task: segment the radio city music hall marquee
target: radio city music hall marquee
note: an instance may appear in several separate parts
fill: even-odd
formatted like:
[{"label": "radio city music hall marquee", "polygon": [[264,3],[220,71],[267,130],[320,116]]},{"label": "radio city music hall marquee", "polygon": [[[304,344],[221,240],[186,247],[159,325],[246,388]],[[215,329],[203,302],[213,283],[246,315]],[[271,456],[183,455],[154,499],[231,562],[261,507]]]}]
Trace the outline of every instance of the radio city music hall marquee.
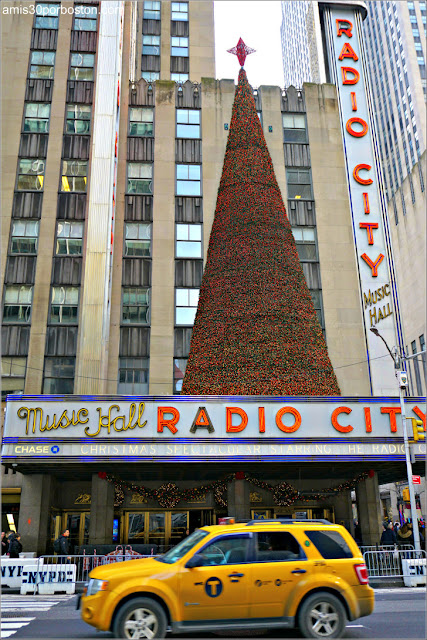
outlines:
[{"label": "radio city music hall marquee", "polygon": [[361,302],[363,311],[370,369],[374,396],[388,394],[396,390],[393,367],[382,358],[383,344],[368,330],[377,325],[388,344],[402,346],[397,291],[394,274],[393,259],[389,236],[386,206],[382,187],[379,160],[373,128],[373,115],[367,88],[367,65],[369,61],[365,60],[359,37],[361,23],[357,8],[330,5],[330,19],[326,27],[330,65],[336,81],[340,111],[356,252],[358,265]]},{"label": "radio city music hall marquee", "polygon": [[[8,400],[3,443],[3,457],[5,461],[33,458],[37,461],[55,458],[69,461],[98,460],[159,461],[163,459],[183,459],[188,461],[290,459],[313,461],[329,459],[404,459],[403,436],[401,429],[399,402],[397,398],[256,398],[219,398],[199,397],[192,399],[169,396],[161,398],[129,401],[123,398],[85,397],[46,400],[44,396]],[[406,416],[422,420],[425,428],[425,402],[421,399],[407,399]],[[420,442],[415,449],[416,455],[425,455],[425,444]]]}]

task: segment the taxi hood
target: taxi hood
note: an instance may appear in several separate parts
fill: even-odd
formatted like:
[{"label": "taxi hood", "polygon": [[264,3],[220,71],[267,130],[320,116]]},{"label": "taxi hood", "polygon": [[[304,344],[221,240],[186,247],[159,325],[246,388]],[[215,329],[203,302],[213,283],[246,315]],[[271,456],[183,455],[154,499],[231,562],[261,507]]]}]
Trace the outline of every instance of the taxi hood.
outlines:
[{"label": "taxi hood", "polygon": [[96,567],[89,573],[89,579],[107,580],[107,581],[123,577],[132,577],[133,575],[144,576],[157,573],[167,565],[157,561],[153,558],[145,558],[141,559],[138,559],[126,561],[119,561],[109,564]]}]

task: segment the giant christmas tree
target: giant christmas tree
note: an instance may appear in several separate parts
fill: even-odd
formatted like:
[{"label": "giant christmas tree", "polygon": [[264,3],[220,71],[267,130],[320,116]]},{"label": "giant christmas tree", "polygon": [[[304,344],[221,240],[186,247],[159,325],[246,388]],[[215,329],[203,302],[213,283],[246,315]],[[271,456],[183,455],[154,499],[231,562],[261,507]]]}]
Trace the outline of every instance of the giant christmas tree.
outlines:
[{"label": "giant christmas tree", "polygon": [[204,273],[187,366],[181,394],[197,395],[339,395],[340,391],[327,351],[322,332],[300,264],[294,240],[256,109],[252,91],[243,68],[241,68],[233,108],[229,134]]}]

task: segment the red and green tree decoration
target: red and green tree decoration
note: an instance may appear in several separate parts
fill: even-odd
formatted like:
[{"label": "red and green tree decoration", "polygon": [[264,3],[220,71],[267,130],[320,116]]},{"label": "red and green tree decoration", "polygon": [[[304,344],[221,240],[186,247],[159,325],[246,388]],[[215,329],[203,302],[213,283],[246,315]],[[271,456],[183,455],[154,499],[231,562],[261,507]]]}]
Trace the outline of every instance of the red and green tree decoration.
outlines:
[{"label": "red and green tree decoration", "polygon": [[295,242],[257,113],[252,91],[243,68],[241,68],[233,106],[230,128],[205,268],[201,285],[199,303],[194,325],[189,356],[181,394],[189,395],[271,395],[312,396],[341,395],[327,351],[326,345],[298,257]]}]

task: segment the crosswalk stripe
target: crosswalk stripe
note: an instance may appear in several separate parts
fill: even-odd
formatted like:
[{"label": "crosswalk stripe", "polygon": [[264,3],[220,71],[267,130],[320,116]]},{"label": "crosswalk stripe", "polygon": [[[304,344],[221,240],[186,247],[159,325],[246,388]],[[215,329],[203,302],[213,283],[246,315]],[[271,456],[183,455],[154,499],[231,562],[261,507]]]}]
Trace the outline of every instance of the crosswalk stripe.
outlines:
[{"label": "crosswalk stripe", "polygon": [[32,617],[30,618],[16,618],[12,619],[2,618],[1,621],[1,638],[8,638],[16,633],[21,628],[29,625],[31,621],[36,619]]}]

